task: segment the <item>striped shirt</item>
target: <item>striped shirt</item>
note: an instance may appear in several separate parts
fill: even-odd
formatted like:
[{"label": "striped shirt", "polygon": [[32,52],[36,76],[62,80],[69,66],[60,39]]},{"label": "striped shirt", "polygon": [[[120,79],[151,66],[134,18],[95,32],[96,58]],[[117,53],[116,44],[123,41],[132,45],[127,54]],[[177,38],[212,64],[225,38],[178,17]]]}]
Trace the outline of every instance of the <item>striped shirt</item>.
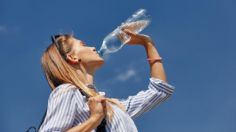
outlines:
[{"label": "striped shirt", "polygon": [[[71,128],[84,122],[88,119],[90,115],[89,108],[86,97],[82,95],[78,88],[71,84],[67,83],[62,84],[52,91],[49,97],[48,103],[48,107],[45,119],[40,128],[38,132],[63,132]],[[174,87],[171,85],[157,78],[150,78],[150,83],[149,81],[148,89],[140,91],[135,96],[130,96],[126,99],[122,99],[118,100],[126,107],[126,112],[125,112],[115,105],[110,104],[114,111],[114,115],[111,122],[107,121],[106,130],[108,132],[136,132],[138,131],[134,123],[133,119],[148,111],[167,99],[173,93]],[[95,128],[92,132],[96,132]]]}]

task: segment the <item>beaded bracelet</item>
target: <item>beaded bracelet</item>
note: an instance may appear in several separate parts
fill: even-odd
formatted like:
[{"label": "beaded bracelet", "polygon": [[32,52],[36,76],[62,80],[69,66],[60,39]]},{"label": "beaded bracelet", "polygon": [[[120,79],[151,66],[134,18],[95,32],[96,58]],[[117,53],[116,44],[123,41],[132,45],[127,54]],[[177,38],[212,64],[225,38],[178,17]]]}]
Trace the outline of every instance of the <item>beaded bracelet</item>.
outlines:
[{"label": "beaded bracelet", "polygon": [[147,58],[147,59],[150,63],[151,61],[155,62],[158,61],[156,62],[161,62],[162,60],[162,58],[161,57],[158,57],[154,58]]}]

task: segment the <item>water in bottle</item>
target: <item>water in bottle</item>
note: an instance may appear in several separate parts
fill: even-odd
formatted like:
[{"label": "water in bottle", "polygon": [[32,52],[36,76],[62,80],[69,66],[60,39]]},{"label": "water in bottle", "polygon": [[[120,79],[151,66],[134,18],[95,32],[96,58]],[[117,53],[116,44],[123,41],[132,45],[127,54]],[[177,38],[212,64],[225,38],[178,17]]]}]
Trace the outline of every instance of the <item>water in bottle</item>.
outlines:
[{"label": "water in bottle", "polygon": [[149,14],[148,16],[145,9],[140,9],[137,11],[123,23],[105,37],[100,48],[98,52],[102,58],[105,54],[107,54],[116,52],[119,50],[130,40],[130,36],[121,30],[123,29],[127,29],[135,33],[137,33],[141,32],[144,28],[148,26],[151,21]]}]

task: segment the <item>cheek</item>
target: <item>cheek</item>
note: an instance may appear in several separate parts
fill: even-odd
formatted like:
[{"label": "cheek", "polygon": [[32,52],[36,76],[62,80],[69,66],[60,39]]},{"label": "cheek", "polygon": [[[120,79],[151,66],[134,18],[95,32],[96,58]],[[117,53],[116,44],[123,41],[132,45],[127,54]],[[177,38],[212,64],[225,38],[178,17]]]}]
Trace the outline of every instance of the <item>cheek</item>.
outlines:
[{"label": "cheek", "polygon": [[91,57],[92,57],[91,51],[90,53],[88,50],[80,50],[78,54],[78,57],[82,59],[87,59]]}]

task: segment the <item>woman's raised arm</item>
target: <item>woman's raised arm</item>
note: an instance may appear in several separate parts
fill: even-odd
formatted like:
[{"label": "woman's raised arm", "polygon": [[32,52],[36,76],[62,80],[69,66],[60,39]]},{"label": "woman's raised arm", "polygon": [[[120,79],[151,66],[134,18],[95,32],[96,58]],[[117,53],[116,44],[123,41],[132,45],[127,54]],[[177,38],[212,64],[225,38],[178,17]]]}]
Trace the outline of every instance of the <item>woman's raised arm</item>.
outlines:
[{"label": "woman's raised arm", "polygon": [[127,34],[131,36],[131,40],[126,44],[133,45],[140,45],[144,46],[144,47],[146,51],[147,59],[149,59],[150,69],[151,77],[156,78],[158,78],[166,82],[167,82],[166,77],[166,76],[162,62],[159,53],[158,53],[154,43],[149,36],[141,34],[137,34],[126,29],[123,29],[123,31],[127,33]]}]

